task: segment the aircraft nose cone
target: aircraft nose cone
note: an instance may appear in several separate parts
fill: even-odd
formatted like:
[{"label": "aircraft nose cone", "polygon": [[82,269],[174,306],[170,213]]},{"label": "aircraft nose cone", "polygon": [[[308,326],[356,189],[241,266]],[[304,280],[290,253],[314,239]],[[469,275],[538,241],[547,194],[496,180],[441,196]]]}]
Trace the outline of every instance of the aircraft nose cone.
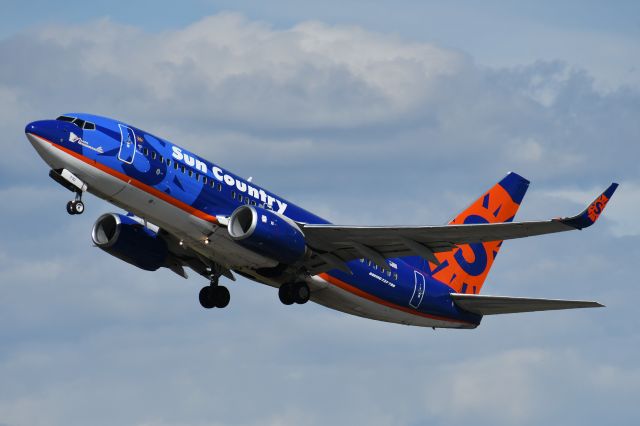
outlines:
[{"label": "aircraft nose cone", "polygon": [[31,141],[30,135],[35,136],[46,139],[49,141],[54,141],[58,132],[58,122],[55,120],[41,120],[28,123],[25,128],[25,132],[29,140]]},{"label": "aircraft nose cone", "polygon": [[25,127],[25,134],[29,134],[30,133],[35,134],[35,133],[37,130],[37,125],[39,122],[37,121],[36,121],[28,123]]}]

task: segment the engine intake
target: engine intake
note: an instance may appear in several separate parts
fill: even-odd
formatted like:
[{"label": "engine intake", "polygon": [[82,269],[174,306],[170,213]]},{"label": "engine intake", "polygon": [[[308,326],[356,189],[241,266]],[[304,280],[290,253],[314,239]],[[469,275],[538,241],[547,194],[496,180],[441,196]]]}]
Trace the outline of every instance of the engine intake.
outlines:
[{"label": "engine intake", "polygon": [[108,213],[99,217],[92,228],[92,239],[95,245],[106,252],[128,263],[147,271],[154,271],[166,264],[168,253],[167,243],[155,233],[128,216],[112,213]]},{"label": "engine intake", "polygon": [[228,232],[232,239],[242,246],[262,255],[286,264],[292,264],[302,259],[306,251],[305,236],[295,222],[270,210],[259,207],[244,205],[236,209],[231,215],[228,226]]}]

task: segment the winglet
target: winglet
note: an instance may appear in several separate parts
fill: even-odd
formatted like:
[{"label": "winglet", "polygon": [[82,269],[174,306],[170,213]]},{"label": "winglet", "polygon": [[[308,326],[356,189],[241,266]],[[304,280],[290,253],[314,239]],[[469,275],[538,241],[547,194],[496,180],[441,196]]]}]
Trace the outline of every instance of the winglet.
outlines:
[{"label": "winglet", "polygon": [[560,222],[577,229],[582,229],[593,225],[597,220],[617,188],[619,184],[613,183],[598,197],[582,212],[574,217],[559,219]]}]

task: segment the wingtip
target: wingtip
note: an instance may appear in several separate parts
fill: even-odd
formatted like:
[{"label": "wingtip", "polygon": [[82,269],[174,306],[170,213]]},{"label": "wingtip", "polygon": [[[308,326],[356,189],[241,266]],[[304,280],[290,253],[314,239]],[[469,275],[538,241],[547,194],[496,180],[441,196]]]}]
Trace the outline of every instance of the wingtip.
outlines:
[{"label": "wingtip", "polygon": [[590,204],[589,204],[585,210],[576,216],[560,220],[567,225],[579,229],[584,229],[594,224],[598,219],[604,210],[607,204],[618,187],[617,183],[614,182],[603,192]]},{"label": "wingtip", "polygon": [[607,196],[609,198],[613,195],[617,188],[618,188],[619,184],[615,182],[612,182],[610,186],[604,191],[603,195]]}]

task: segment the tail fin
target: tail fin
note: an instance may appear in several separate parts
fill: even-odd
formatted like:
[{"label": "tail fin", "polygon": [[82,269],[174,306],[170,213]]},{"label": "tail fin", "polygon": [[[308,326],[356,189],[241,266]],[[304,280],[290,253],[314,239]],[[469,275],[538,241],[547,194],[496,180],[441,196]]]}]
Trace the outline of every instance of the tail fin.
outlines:
[{"label": "tail fin", "polygon": [[[450,286],[458,293],[479,293],[501,246],[502,241],[492,241],[494,242],[476,243],[461,246],[453,251],[437,253],[436,256],[440,262],[439,266],[430,263],[429,266],[432,276],[436,279]],[[512,172],[495,185],[479,198],[465,210],[453,219],[449,224],[460,224],[506,222],[512,222],[528,187],[529,181]]]}]

